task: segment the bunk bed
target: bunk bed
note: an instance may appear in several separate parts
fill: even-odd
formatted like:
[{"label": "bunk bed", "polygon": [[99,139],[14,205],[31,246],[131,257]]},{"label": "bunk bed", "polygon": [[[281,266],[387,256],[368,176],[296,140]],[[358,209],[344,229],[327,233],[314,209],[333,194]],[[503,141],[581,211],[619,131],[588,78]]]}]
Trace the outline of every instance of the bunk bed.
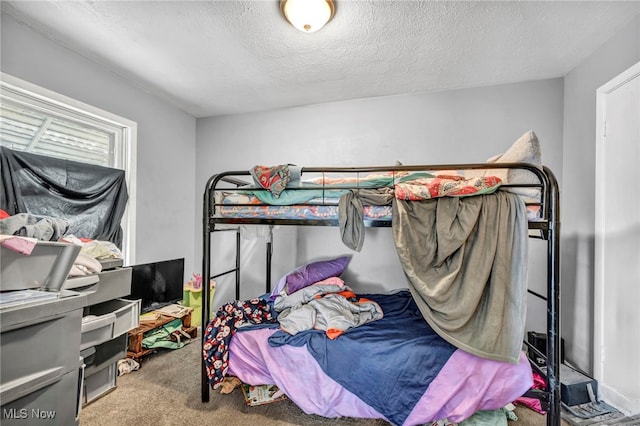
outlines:
[{"label": "bunk bed", "polygon": [[[496,363],[498,369],[505,368],[504,372],[492,372],[502,381],[505,374],[520,374],[523,363],[544,378],[545,389],[524,389],[523,395],[539,399],[547,415],[547,425],[559,426],[561,421],[560,405],[559,302],[559,190],[554,174],[545,166],[516,162],[431,165],[398,165],[387,167],[301,167],[282,175],[282,170],[269,170],[268,179],[262,180],[262,169],[223,172],[210,177],[204,190],[202,276],[214,279],[226,275],[235,275],[235,298],[240,299],[240,252],[241,248],[240,227],[252,225],[268,225],[269,231],[279,225],[340,227],[345,245],[356,251],[361,247],[364,227],[394,227],[394,214],[399,215],[396,207],[397,199],[424,200],[423,194],[432,201],[447,197],[474,198],[477,194],[486,197],[503,193],[515,194],[522,199],[527,213],[524,222],[526,237],[546,240],[547,256],[547,295],[525,289],[530,294],[546,301],[546,350],[544,354],[526,340],[521,341],[520,354],[524,359]],[[235,333],[247,338],[231,340],[231,351],[250,351],[259,346],[266,352],[282,350],[283,346],[292,347],[294,362],[314,362],[303,345],[313,343],[308,340],[280,336],[273,341],[273,329],[257,326],[254,332]],[[340,380],[329,392],[337,395],[330,403],[347,407],[347,417],[382,417],[395,424],[426,423],[425,418],[408,413],[399,417],[381,411],[379,406],[365,403],[341,386]],[[213,275],[211,269],[213,234],[219,231],[235,231],[236,260],[234,268]],[[264,302],[283,294],[283,277],[273,289],[271,280],[272,238],[266,238],[266,277]],[[306,412],[335,417],[344,415],[341,407],[317,408],[315,401],[302,398],[302,402],[293,399]],[[201,399],[207,403],[212,385],[211,368],[202,358],[201,379]],[[304,372],[301,386],[290,385],[298,393],[324,373],[315,365]],[[210,324],[209,289],[205,284],[202,299],[202,325]],[[282,351],[272,355],[250,355],[245,364],[249,366],[257,361],[277,363]],[[394,306],[386,304],[387,295],[364,295],[392,312]],[[462,360],[472,369],[484,369],[483,361],[475,357]],[[363,195],[359,208],[350,211],[345,194],[358,198]],[[435,409],[427,420],[437,420],[447,416],[448,411]],[[420,402],[432,406],[438,400],[424,393]],[[210,344],[203,328],[202,350],[205,357]],[[392,297],[408,296],[415,299],[415,293],[393,292]],[[262,299],[252,299],[250,307],[240,305],[240,309],[255,308]],[[483,409],[482,401],[473,401],[472,407]],[[264,349],[267,338],[271,338],[272,349]],[[280,185],[278,197],[274,197],[273,186]],[[452,374],[449,380],[466,380]],[[525,353],[533,355],[536,361],[526,358]],[[330,387],[335,385],[330,381],[322,385]],[[392,196],[387,199],[390,187]],[[452,396],[459,399],[466,396]]]}]

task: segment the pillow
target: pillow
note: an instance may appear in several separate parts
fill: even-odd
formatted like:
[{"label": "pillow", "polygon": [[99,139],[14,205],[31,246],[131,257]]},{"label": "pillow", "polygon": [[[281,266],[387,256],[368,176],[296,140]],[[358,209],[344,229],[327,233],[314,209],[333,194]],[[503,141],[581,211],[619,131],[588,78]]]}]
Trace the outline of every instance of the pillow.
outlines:
[{"label": "pillow", "polygon": [[[542,169],[541,151],[538,138],[533,131],[528,131],[513,143],[513,144],[505,153],[497,155],[488,159],[487,163],[530,163]],[[530,183],[534,184],[539,183],[538,179],[533,173],[526,170],[518,169],[493,169],[491,170],[481,171],[481,175],[492,175],[500,178],[503,184],[514,183]],[[534,188],[505,188],[503,189],[522,196],[528,201],[539,201],[540,191]]]},{"label": "pillow", "polygon": [[274,299],[284,290],[287,294],[291,294],[298,290],[313,284],[331,277],[338,277],[344,272],[351,258],[350,256],[342,256],[334,259],[318,261],[303,265],[298,267],[283,277],[281,279],[271,294]]}]

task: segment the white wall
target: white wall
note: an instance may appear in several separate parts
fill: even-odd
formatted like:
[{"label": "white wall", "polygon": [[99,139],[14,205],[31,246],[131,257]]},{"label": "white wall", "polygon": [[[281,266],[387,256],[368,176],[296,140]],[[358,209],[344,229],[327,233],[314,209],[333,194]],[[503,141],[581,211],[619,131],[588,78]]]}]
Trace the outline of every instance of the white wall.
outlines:
[{"label": "white wall", "polygon": [[[481,162],[493,155],[504,151],[527,130],[534,130],[541,141],[544,162],[560,177],[562,164],[562,78],[481,88],[330,103],[261,113],[197,119],[196,181],[203,192],[207,178],[212,174],[228,170],[246,170],[257,164],[271,165],[289,163],[305,166],[355,166],[392,165],[397,160],[407,164],[467,162]],[[346,277],[350,286],[367,291],[406,286],[389,229],[368,229],[362,253],[352,252],[341,243],[337,228],[301,228],[294,230],[288,228],[276,231],[273,278],[274,282],[293,267],[312,259],[334,255],[354,253]],[[240,298],[251,297],[263,289],[264,261],[263,243],[254,241],[242,252],[248,272],[243,277],[243,283],[252,285]],[[546,287],[545,258],[538,245],[532,251],[533,262],[542,266],[532,269],[533,279],[543,291]],[[231,246],[214,246],[215,272],[223,271],[232,264]],[[219,283],[214,305],[234,297],[232,283]],[[544,305],[534,301],[530,303],[538,319],[544,319]],[[544,324],[539,320],[533,328],[544,331]],[[375,284],[360,287],[359,283]]]},{"label": "white wall", "polygon": [[567,340],[567,357],[579,367],[588,372],[593,372],[593,319],[595,206],[594,191],[595,148],[596,142],[596,90],[601,86],[640,60],[640,17],[637,17],[565,77],[564,111],[564,147],[562,213],[562,307],[563,311],[562,334]]},{"label": "white wall", "polygon": [[186,257],[186,275],[190,276],[194,270],[194,251],[195,230],[193,207],[196,203],[195,182],[195,119],[182,111],[153,96],[131,85],[121,78],[98,65],[45,38],[6,14],[2,14],[1,39],[1,71],[53,91],[137,122],[138,127],[137,144],[137,189],[136,262],[141,263],[180,257]]}]

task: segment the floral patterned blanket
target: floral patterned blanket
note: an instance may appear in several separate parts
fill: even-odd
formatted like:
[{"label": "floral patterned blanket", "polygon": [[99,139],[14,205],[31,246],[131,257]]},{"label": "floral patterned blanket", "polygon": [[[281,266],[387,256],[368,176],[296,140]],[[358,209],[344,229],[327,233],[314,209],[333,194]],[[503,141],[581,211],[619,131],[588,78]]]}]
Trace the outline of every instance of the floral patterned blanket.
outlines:
[{"label": "floral patterned blanket", "polygon": [[448,196],[451,197],[458,197],[475,195],[488,194],[495,192],[501,184],[501,180],[496,176],[479,177],[467,179],[454,175],[437,175],[432,178],[420,178],[395,184],[395,198],[410,201],[416,201]]},{"label": "floral patterned blanket", "polygon": [[214,318],[209,323],[204,333],[203,356],[210,385],[213,389],[217,389],[226,375],[229,367],[229,345],[232,337],[240,326],[252,324],[276,323],[277,314],[269,303],[262,299],[255,298],[247,301],[236,301],[228,303],[219,307]]}]

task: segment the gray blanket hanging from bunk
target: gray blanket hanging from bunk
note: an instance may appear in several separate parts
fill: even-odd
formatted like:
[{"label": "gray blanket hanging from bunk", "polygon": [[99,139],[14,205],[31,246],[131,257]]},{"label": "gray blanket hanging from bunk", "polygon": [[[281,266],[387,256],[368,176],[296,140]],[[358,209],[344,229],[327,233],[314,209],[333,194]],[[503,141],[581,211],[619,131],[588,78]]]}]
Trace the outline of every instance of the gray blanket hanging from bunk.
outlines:
[{"label": "gray blanket hanging from bunk", "polygon": [[364,243],[365,233],[365,229],[363,219],[363,203],[371,205],[389,205],[394,198],[394,192],[392,188],[379,188],[375,189],[361,189],[348,191],[340,198],[338,210],[340,235],[342,240],[345,245],[353,250],[360,252]]},{"label": "gray blanket hanging from bunk", "polygon": [[463,350],[481,357],[515,363],[519,361],[523,337],[526,312],[526,288],[528,253],[528,232],[526,208],[520,197],[509,192],[499,191],[493,194],[461,198],[445,197],[421,202],[396,200],[393,204],[393,232],[396,248],[413,296],[427,322],[446,340]]}]

